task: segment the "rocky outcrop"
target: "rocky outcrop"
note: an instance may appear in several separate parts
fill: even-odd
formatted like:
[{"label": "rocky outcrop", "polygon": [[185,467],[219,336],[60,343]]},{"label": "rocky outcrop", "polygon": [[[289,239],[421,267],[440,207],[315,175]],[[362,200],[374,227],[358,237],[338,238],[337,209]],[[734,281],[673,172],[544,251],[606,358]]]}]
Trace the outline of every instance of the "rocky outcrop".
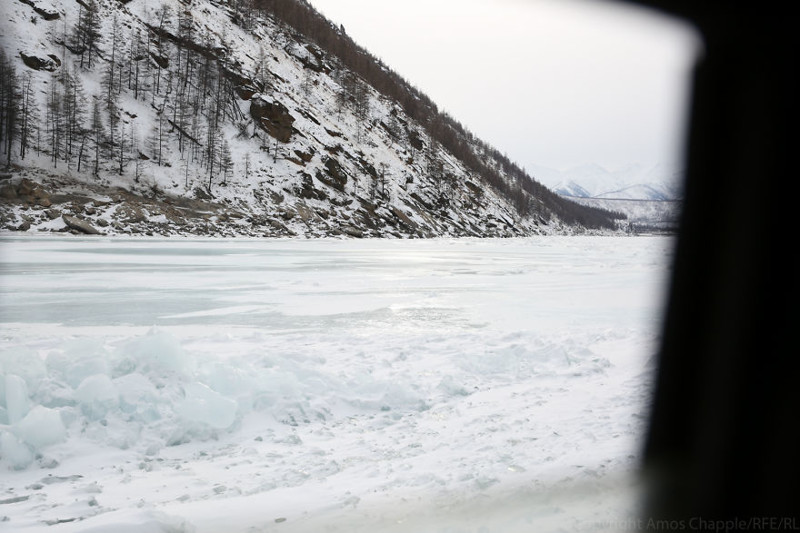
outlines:
[{"label": "rocky outcrop", "polygon": [[264,96],[259,94],[254,96],[250,102],[250,115],[259,126],[270,135],[279,141],[285,143],[289,142],[294,131],[293,126],[295,119],[289,112],[287,108],[277,101],[273,102],[268,100]]},{"label": "rocky outcrop", "polygon": [[50,193],[40,184],[23,177],[23,179],[17,184],[10,183],[0,189],[0,198],[11,201],[16,201],[30,205],[34,205],[49,208],[52,204],[50,198]]},{"label": "rocky outcrop", "polygon": [[60,14],[57,12],[50,9],[44,8],[38,5],[32,0],[19,0],[23,3],[32,7],[34,11],[44,19],[48,21],[57,20],[60,18]]},{"label": "rocky outcrop", "polygon": [[404,225],[410,229],[417,229],[417,225],[404,213],[400,209],[395,206],[392,206],[392,212]]},{"label": "rocky outcrop", "polygon": [[337,160],[333,158],[328,158],[324,164],[325,172],[319,172],[316,176],[321,182],[343,193],[348,177],[344,170]]},{"label": "rocky outcrop", "polygon": [[167,69],[169,66],[169,57],[156,51],[150,51],[150,55],[154,61],[160,69]]},{"label": "rocky outcrop", "polygon": [[31,69],[39,71],[42,70],[51,72],[57,70],[61,65],[61,61],[57,56],[50,54],[45,58],[40,57],[32,54],[30,55],[20,51],[20,56],[24,64]]},{"label": "rocky outcrop", "polygon": [[311,44],[301,45],[299,43],[293,42],[286,47],[285,51],[300,62],[304,68],[311,70],[318,73],[325,73],[330,72],[331,68],[325,63],[325,55],[323,51],[317,47]]}]

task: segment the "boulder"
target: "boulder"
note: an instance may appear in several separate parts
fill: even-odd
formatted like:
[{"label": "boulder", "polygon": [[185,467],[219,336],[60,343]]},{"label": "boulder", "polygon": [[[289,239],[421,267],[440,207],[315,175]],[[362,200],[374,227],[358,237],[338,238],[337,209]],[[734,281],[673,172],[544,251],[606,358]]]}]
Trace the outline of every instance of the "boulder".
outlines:
[{"label": "boulder", "polygon": [[326,73],[330,71],[330,68],[326,66],[324,61],[325,55],[321,49],[313,45],[309,44],[303,46],[296,42],[293,42],[285,48],[285,51],[300,62],[304,68],[320,73]]},{"label": "boulder", "polygon": [[0,191],[0,198],[3,198],[7,200],[18,200],[18,195],[16,189],[13,185],[5,185]]},{"label": "boulder", "polygon": [[67,226],[72,229],[76,230],[82,233],[94,235],[99,235],[103,234],[88,222],[80,218],[64,214],[62,218]]},{"label": "boulder", "polygon": [[241,100],[251,100],[252,97],[258,93],[257,89],[255,87],[248,85],[237,85],[234,89]]},{"label": "boulder", "polygon": [[255,96],[251,99],[250,112],[251,117],[255,120],[256,124],[273,137],[279,141],[285,143],[289,142],[294,131],[293,126],[295,119],[289,112],[287,108],[277,101],[273,102],[268,101],[263,95],[260,94]]},{"label": "boulder", "polygon": [[145,222],[147,218],[145,214],[139,206],[130,204],[125,204],[116,211],[119,218],[128,224],[136,224]]},{"label": "boulder", "polygon": [[49,55],[45,58],[39,57],[34,55],[30,55],[20,52],[20,56],[26,66],[34,70],[40,71],[42,70],[51,72],[56,70],[60,66],[61,62],[57,56]]},{"label": "boulder", "polygon": [[169,59],[168,57],[154,51],[150,51],[150,55],[153,60],[160,69],[167,69],[169,66]]},{"label": "boulder", "polygon": [[309,148],[308,152],[304,152],[300,150],[294,150],[295,154],[303,164],[307,163],[311,161],[313,157],[315,152],[313,148]]},{"label": "boulder", "polygon": [[354,227],[350,226],[345,226],[342,230],[344,233],[352,237],[359,238],[363,238],[364,236],[363,232],[360,230]]},{"label": "boulder", "polygon": [[419,134],[415,131],[407,128],[407,134],[408,140],[412,147],[416,150],[422,150],[424,147],[424,143],[422,139]]},{"label": "boulder", "polygon": [[20,182],[17,187],[17,194],[21,196],[29,196],[33,195],[34,189],[37,188],[38,184],[32,181],[27,178],[23,178]]},{"label": "boulder", "polygon": [[40,15],[43,19],[48,21],[57,20],[60,18],[60,14],[58,12],[45,8],[39,6],[32,0],[19,0],[23,3],[28,5],[32,7],[35,12]]}]

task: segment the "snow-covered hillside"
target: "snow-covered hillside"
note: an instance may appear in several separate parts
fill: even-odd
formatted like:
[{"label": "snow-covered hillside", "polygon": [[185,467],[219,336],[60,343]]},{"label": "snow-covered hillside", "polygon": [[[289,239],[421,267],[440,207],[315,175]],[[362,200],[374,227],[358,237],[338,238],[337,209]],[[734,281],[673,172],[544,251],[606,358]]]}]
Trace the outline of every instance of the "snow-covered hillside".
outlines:
[{"label": "snow-covered hillside", "polygon": [[[561,200],[476,138],[392,73],[394,83],[377,89],[353,69],[367,63],[373,71],[391,72],[364,52],[335,55],[286,22],[295,9],[311,9],[300,0],[272,3],[255,0],[128,0],[7,0],[0,7],[5,86],[13,95],[15,133],[5,154],[12,164],[0,191],[0,224],[9,229],[143,234],[422,236],[449,235],[502,236],[562,232],[615,226],[610,214]],[[336,43],[352,44],[339,28],[326,27],[324,34]],[[278,14],[278,4],[286,10],[284,20]]]}]

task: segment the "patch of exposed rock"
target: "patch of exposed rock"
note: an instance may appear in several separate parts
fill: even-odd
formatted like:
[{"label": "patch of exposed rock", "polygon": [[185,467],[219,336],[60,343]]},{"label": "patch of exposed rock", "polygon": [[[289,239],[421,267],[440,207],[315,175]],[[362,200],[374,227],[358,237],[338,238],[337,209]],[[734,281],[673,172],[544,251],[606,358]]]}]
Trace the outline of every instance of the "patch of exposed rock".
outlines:
[{"label": "patch of exposed rock", "polygon": [[269,101],[262,95],[258,94],[253,97],[250,102],[250,115],[255,120],[256,124],[274,138],[281,142],[286,143],[290,141],[293,131],[293,124],[295,119],[284,105],[276,101]]},{"label": "patch of exposed rock", "polygon": [[42,70],[52,72],[59,68],[61,65],[61,60],[55,54],[49,54],[45,58],[31,54],[30,55],[20,52],[20,56],[24,64],[28,67],[34,70],[40,71]]}]

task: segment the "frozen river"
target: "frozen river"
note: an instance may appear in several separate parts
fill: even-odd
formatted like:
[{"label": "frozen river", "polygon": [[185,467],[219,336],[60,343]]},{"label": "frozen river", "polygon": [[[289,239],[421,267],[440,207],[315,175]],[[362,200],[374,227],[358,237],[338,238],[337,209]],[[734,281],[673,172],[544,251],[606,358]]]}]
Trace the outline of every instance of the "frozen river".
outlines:
[{"label": "frozen river", "polygon": [[502,240],[361,241],[26,238],[0,238],[0,521],[22,531],[198,531],[528,531],[532,525],[568,531],[611,530],[635,512],[630,474],[637,464],[673,240],[665,237],[550,237]]}]

